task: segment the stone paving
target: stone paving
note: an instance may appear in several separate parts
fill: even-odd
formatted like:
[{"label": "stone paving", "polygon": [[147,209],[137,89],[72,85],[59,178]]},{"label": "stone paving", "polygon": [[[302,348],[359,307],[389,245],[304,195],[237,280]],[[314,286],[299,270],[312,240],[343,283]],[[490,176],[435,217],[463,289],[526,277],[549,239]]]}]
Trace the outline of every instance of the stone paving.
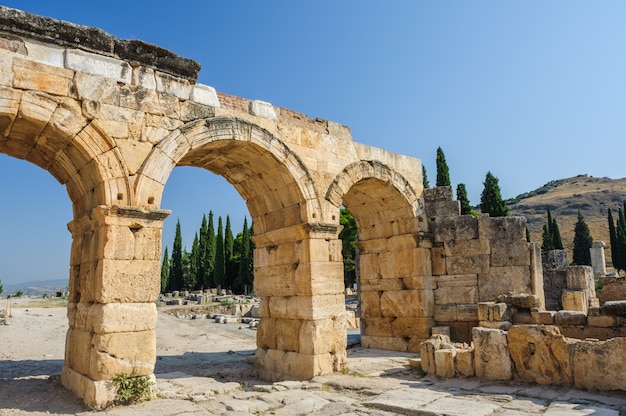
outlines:
[{"label": "stone paving", "polygon": [[400,353],[355,348],[350,350],[347,370],[342,373],[316,378],[310,381],[288,381],[272,383],[250,380],[239,382],[207,377],[190,376],[177,372],[157,375],[156,389],[159,399],[131,406],[110,408],[102,413],[108,415],[202,415],[211,414],[229,416],[267,415],[288,416],[307,415],[318,416],[355,415],[379,416],[390,415],[439,415],[443,416],[470,415],[522,415],[575,416],[579,415],[612,416],[626,415],[626,392],[587,392],[574,389],[524,384],[487,382],[475,379],[457,378],[441,380],[435,377],[424,377],[409,366],[409,357]]}]

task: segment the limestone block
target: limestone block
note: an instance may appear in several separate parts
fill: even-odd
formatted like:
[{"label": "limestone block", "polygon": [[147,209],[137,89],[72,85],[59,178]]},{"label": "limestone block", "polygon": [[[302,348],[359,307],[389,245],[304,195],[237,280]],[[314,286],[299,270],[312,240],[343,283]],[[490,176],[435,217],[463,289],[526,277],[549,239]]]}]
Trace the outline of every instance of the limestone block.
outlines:
[{"label": "limestone block", "polygon": [[191,89],[191,85],[188,80],[176,77],[159,71],[155,71],[156,88],[158,92],[184,100],[188,100],[190,97]]},{"label": "limestone block", "polygon": [[69,327],[73,329],[87,330],[92,331],[91,326],[88,326],[88,317],[89,311],[92,305],[91,303],[79,302],[78,303],[72,302],[68,302],[67,315],[69,323]]},{"label": "limestone block", "polygon": [[474,367],[473,348],[456,348],[455,365],[455,372],[460,375],[466,377],[473,377],[475,374]]},{"label": "limestone block", "polygon": [[473,239],[469,240],[452,240],[444,243],[444,254],[447,256],[454,256],[465,257],[486,254],[490,254],[490,247],[489,240],[483,239]]},{"label": "limestone block", "polygon": [[529,243],[524,240],[518,240],[512,241],[499,239],[491,240],[491,266],[499,267],[506,266],[530,266],[531,257],[530,259]]},{"label": "limestone block", "polygon": [[507,343],[507,332],[495,329],[488,329],[477,327],[472,328],[472,340],[474,348],[475,368],[476,376],[483,379],[492,380],[508,380],[512,378],[512,364]]},{"label": "limestone block", "polygon": [[603,315],[615,316],[619,316],[623,317],[626,316],[626,300],[617,300],[615,301],[608,301],[603,304],[600,308],[600,313]]},{"label": "limestone block", "polygon": [[108,304],[93,304],[88,310],[87,328],[92,331],[99,334],[121,332],[131,332],[153,330],[156,328],[157,316],[157,311],[155,303],[110,303]]},{"label": "limestone block", "polygon": [[420,348],[420,355],[422,362],[422,370],[431,375],[435,375],[436,371],[435,352],[441,348],[443,344],[450,344],[450,337],[445,335],[433,335],[432,337],[421,343]]},{"label": "limestone block", "polygon": [[[192,101],[184,101],[180,103],[180,121],[185,122],[185,123],[202,119],[210,118],[215,116],[215,107],[209,107],[209,106]],[[194,145],[201,142],[199,139]]]},{"label": "limestone block", "polygon": [[296,319],[277,319],[275,322],[274,329],[276,332],[276,349],[287,351],[293,351],[298,352],[300,349],[300,332],[303,321]]},{"label": "limestone block", "polygon": [[154,69],[143,66],[137,66],[132,68],[132,73],[131,77],[133,86],[137,86],[146,89],[152,90],[156,90],[156,81],[155,76]]},{"label": "limestone block", "polygon": [[460,205],[459,201],[436,201],[438,202],[425,203],[425,209],[426,215],[430,218],[455,217],[458,217],[460,213]]},{"label": "limestone block", "polygon": [[404,352],[408,351],[407,341],[402,338],[397,338],[382,336],[376,336],[362,335],[361,340],[361,344],[363,348],[369,348]]},{"label": "limestone block", "polygon": [[554,326],[534,325],[513,325],[508,332],[509,350],[516,369],[517,376],[523,381],[549,385],[571,385],[573,364],[571,360],[573,346],[575,341],[562,336],[558,328]]},{"label": "limestone block", "polygon": [[278,319],[268,318],[263,318],[259,320],[257,328],[257,347],[260,349],[277,349],[277,338],[278,334],[275,328]]},{"label": "limestone block", "polygon": [[478,322],[478,308],[476,304],[458,304],[457,307],[457,320],[464,322],[468,321],[469,322]]},{"label": "limestone block", "polygon": [[345,350],[347,345],[347,335],[345,326],[340,321],[331,319],[321,319],[312,321],[302,321],[299,334],[299,352],[303,354],[308,354],[315,355],[329,353],[333,353]]},{"label": "limestone block", "polygon": [[430,318],[398,317],[391,324],[393,336],[399,338],[417,338],[423,340],[428,339],[430,335],[430,329],[434,324],[434,320]]},{"label": "limestone block", "polygon": [[116,96],[119,89],[119,87],[116,81],[112,79],[108,79],[93,75],[77,72],[73,79],[74,85],[79,99],[99,103],[103,101],[105,97]]},{"label": "limestone block", "polygon": [[362,317],[361,321],[362,331],[362,335],[374,336],[383,337],[393,337],[393,333],[392,324],[396,318],[392,317],[385,317],[381,318],[367,317],[369,318]]},{"label": "limestone block", "polygon": [[278,118],[271,103],[266,102],[258,100],[254,100],[249,103],[249,108],[248,110],[251,115],[264,118],[271,120],[277,120]]},{"label": "limestone block", "polygon": [[220,107],[220,104],[215,88],[202,84],[196,84],[192,86],[190,96],[190,100],[206,105],[214,107]]},{"label": "limestone block", "polygon": [[15,88],[38,90],[55,95],[64,96],[69,95],[70,82],[74,74],[73,71],[27,60],[15,56],[13,63],[13,71],[14,73],[13,84]]},{"label": "limestone block", "polygon": [[587,300],[586,292],[582,291],[571,291],[569,290],[562,293],[562,304],[564,310],[573,311],[580,311],[586,314],[588,305]]},{"label": "limestone block", "polygon": [[23,38],[23,44],[29,59],[59,68],[63,68],[64,64],[64,58],[65,48],[54,44],[40,42],[35,40]]},{"label": "limestone block", "polygon": [[[428,251],[428,250],[418,247],[419,241],[416,240],[416,235],[409,233],[411,234],[393,234],[388,240],[388,247],[389,251],[397,253],[401,253],[405,250],[409,251],[413,249],[417,249],[419,251]],[[400,254],[404,259],[408,258],[408,253],[404,254]]]},{"label": "limestone block", "polygon": [[317,262],[299,263],[295,271],[295,278],[297,293],[307,295],[332,295],[342,293],[344,289],[343,274],[343,262],[332,262],[326,261],[324,262]]},{"label": "limestone block", "polygon": [[460,275],[452,275],[436,276],[435,280],[437,284],[437,288],[452,287],[456,287],[460,286],[465,287],[477,286],[478,282],[477,274],[462,274]]},{"label": "limestone block", "polygon": [[439,286],[439,288],[434,291],[434,299],[436,304],[463,304],[478,303],[478,286],[461,286],[443,287]]},{"label": "limestone block", "polygon": [[434,317],[435,321],[440,322],[450,322],[457,321],[457,305],[440,305],[436,304],[434,307]]},{"label": "limestone block", "polygon": [[287,265],[255,266],[255,295],[264,297],[287,296],[292,296],[297,294],[297,287],[295,279],[295,270],[298,264]]},{"label": "limestone block", "polygon": [[108,78],[126,84],[130,84],[132,80],[132,68],[128,63],[120,60],[75,49],[67,49],[65,52],[65,67],[75,71]]},{"label": "limestone block", "polygon": [[380,292],[369,292],[362,291],[360,297],[361,317],[382,317],[382,313],[380,305]]},{"label": "limestone block", "polygon": [[478,220],[472,216],[460,216],[456,217],[451,217],[435,218],[433,223],[434,239],[435,242],[448,242],[454,240],[465,240],[478,239]]},{"label": "limestone block", "polygon": [[447,378],[451,378],[455,376],[455,367],[454,362],[456,354],[456,349],[440,349],[435,351],[435,365],[436,369],[435,373],[438,377]]},{"label": "limestone block", "polygon": [[360,253],[359,260],[360,271],[362,279],[374,279],[379,278],[380,274],[378,264],[378,253]]},{"label": "limestone block", "polygon": [[121,373],[137,375],[147,375],[153,372],[156,359],[156,331],[148,331],[106,334],[94,334],[93,339],[93,348],[91,349],[89,377],[95,380],[110,380],[117,374]]},{"label": "limestone block", "polygon": [[495,304],[495,302],[479,302],[478,305],[478,317],[479,321],[490,321],[490,310],[491,306]]},{"label": "limestone block", "polygon": [[402,290],[400,291],[389,291],[383,292],[380,298],[380,305],[382,316],[405,317],[423,317],[432,315],[432,306],[433,302],[432,291],[426,290]]},{"label": "limestone block", "polygon": [[431,275],[431,263],[429,250],[421,248],[413,248],[396,249],[379,253],[378,260],[378,269],[382,278],[401,278],[418,275]]},{"label": "limestone block", "polygon": [[557,325],[585,325],[587,322],[587,317],[585,312],[573,311],[562,310],[557,312],[556,313],[554,318]]},{"label": "limestone block", "polygon": [[[11,58],[0,61],[0,86],[12,87],[14,74],[13,73],[12,59]],[[0,130],[0,131],[4,132],[4,130]]]},{"label": "limestone block", "polygon": [[574,384],[576,388],[592,390],[626,390],[626,379],[623,374],[626,374],[626,360],[623,359],[626,353],[626,338],[619,337],[610,339],[606,341],[578,341],[574,347],[573,362]]},{"label": "limestone block", "polygon": [[529,267],[517,266],[510,267],[491,267],[487,273],[479,274],[478,278],[479,292],[479,302],[495,301],[499,295],[506,294],[510,294],[531,293]]},{"label": "limestone block", "polygon": [[511,321],[479,321],[479,326],[484,328],[495,329],[501,330],[508,331],[509,329],[512,325]]},{"label": "limestone block", "polygon": [[431,250],[432,274],[437,276],[440,275],[445,275],[446,273],[444,247],[433,247]]},{"label": "limestone block", "polygon": [[134,303],[155,302],[160,292],[160,280],[159,280],[161,265],[159,261],[147,260],[122,260],[102,259],[97,263],[94,290],[95,300],[100,303],[110,303],[123,302]]},{"label": "limestone block", "polygon": [[[18,90],[0,87],[0,112],[3,116],[0,120],[0,134],[4,135],[8,134],[7,130],[12,124],[14,119],[17,114],[21,97],[21,92]],[[2,82],[2,62],[0,62],[0,85]]]},{"label": "limestone block", "polygon": [[435,326],[431,328],[431,333],[433,336],[436,335],[444,335],[450,337],[450,328],[447,326]]},{"label": "limestone block", "polygon": [[377,291],[381,292],[390,291],[397,291],[405,289],[411,289],[411,287],[408,287],[405,282],[413,278],[409,278],[401,279],[402,278],[392,279],[387,278],[385,279],[379,278],[369,279],[365,279],[361,278],[361,291]]},{"label": "limestone block", "polygon": [[490,270],[489,265],[489,255],[479,255],[463,257],[462,256],[452,257],[446,257],[446,267],[447,273],[451,275],[470,274],[482,274],[489,273]]},{"label": "limestone block", "polygon": [[540,301],[536,295],[525,293],[519,293],[517,294],[506,294],[497,297],[498,301],[511,305],[518,308],[524,309],[539,308]]},{"label": "limestone block", "polygon": [[617,321],[616,317],[603,315],[593,316],[589,315],[587,318],[587,323],[589,326],[607,328],[617,326]]},{"label": "limestone block", "polygon": [[85,375],[89,375],[90,369],[90,362],[91,350],[93,349],[92,342],[92,333],[88,331],[70,328],[67,333],[65,348],[65,365],[71,368],[75,371]]},{"label": "limestone block", "polygon": [[293,380],[308,380],[316,376],[332,374],[333,372],[333,357],[330,353],[313,355],[303,354],[292,352],[285,352],[283,360],[284,377]]},{"label": "limestone block", "polygon": [[567,288],[577,290],[587,290],[595,287],[595,283],[593,273],[593,269],[589,266],[570,266],[567,270],[566,280]]},{"label": "limestone block", "polygon": [[498,217],[480,216],[477,220],[478,222],[479,238],[493,240],[503,240],[505,239],[510,241],[521,240],[525,242],[526,218],[517,216]]},{"label": "limestone block", "polygon": [[555,324],[555,319],[556,311],[539,311],[538,314],[538,324],[551,325]]},{"label": "limestone block", "polygon": [[[425,290],[433,290],[436,286],[435,280],[433,276],[427,275],[429,276],[418,276],[408,277],[401,279],[402,286],[396,289],[389,289],[392,290],[410,289]],[[388,278],[384,280],[389,280]]]},{"label": "limestone block", "polygon": [[272,318],[312,320],[330,318],[338,318],[344,315],[345,311],[345,297],[343,293],[335,295],[297,296],[290,296],[286,297],[276,296],[269,298],[269,311]]},{"label": "limestone block", "polygon": [[532,293],[536,295],[540,301],[538,308],[542,309],[546,309],[546,300],[544,283],[541,253],[541,248],[539,243],[529,243],[530,261],[530,282]]},{"label": "limestone block", "polygon": [[569,266],[569,261],[567,253],[565,250],[551,250],[549,251],[543,251],[541,254],[542,258],[542,262],[544,270],[566,270]]}]

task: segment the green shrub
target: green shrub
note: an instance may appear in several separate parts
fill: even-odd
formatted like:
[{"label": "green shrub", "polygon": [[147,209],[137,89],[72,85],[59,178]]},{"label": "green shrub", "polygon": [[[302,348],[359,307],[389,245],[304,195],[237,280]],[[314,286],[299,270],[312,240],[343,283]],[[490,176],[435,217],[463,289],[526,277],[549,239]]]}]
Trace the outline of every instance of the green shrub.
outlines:
[{"label": "green shrub", "polygon": [[114,377],[113,381],[117,386],[117,401],[122,404],[130,404],[152,399],[151,398],[151,388],[153,384],[149,376],[130,376],[123,373],[119,373]]}]

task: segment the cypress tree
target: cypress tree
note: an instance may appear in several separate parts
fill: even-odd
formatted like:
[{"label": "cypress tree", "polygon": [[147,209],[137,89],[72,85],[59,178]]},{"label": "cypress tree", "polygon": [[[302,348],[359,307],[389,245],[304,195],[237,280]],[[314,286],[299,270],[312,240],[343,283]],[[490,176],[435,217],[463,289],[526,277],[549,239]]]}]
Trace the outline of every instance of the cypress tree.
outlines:
[{"label": "cypress tree", "polygon": [[201,225],[199,232],[198,249],[198,254],[196,258],[196,274],[197,286],[199,289],[205,287],[206,277],[206,269],[207,247],[208,241],[207,243],[208,226],[205,215],[203,213]]},{"label": "cypress tree", "polygon": [[465,184],[461,183],[457,185],[456,194],[457,192],[457,199],[460,203],[461,215],[466,215],[471,214],[472,208],[468,199]]},{"label": "cypress tree", "polygon": [[626,221],[624,218],[624,212],[620,206],[618,213],[618,217],[616,231],[616,256],[613,260],[613,265],[615,269],[619,270],[626,271]]},{"label": "cypress tree", "polygon": [[198,288],[198,266],[200,254],[199,251],[199,240],[198,233],[196,233],[193,240],[191,252],[189,255],[189,271],[187,279],[187,286],[190,290],[194,290]]},{"label": "cypress tree", "polygon": [[481,197],[480,209],[482,213],[487,213],[493,217],[500,217],[508,215],[508,208],[503,200],[501,196],[498,180],[491,172],[487,172],[484,187]]},{"label": "cypress tree", "polygon": [[423,185],[424,189],[428,189],[430,188],[429,181],[427,175],[426,167],[423,164],[422,166],[422,173]]},{"label": "cypress tree", "polygon": [[562,239],[561,238],[559,229],[556,220],[552,217],[551,212],[549,207],[547,207],[547,224],[543,226],[543,235],[542,250],[546,251],[558,249],[563,249]]},{"label": "cypress tree", "polygon": [[558,225],[556,222],[556,219],[553,219],[552,222],[551,230],[552,234],[552,240],[554,245],[554,249],[558,249],[562,250],[563,249],[563,245]]},{"label": "cypress tree", "polygon": [[236,276],[235,272],[234,247],[234,239],[231,227],[230,217],[227,214],[224,236],[225,267],[225,281],[224,283],[226,287],[232,288],[233,283]]},{"label": "cypress tree", "polygon": [[573,255],[573,263],[577,265],[591,265],[591,259],[590,250],[593,240],[590,234],[589,228],[579,210],[578,212],[578,216],[575,228]]},{"label": "cypress tree", "polygon": [[250,230],[247,225],[247,218],[244,217],[244,220],[241,252],[240,257],[238,277],[239,282],[244,288],[246,294],[249,293],[249,288],[253,281],[253,274],[251,273],[252,255],[250,238],[251,234]]},{"label": "cypress tree", "polygon": [[168,251],[168,247],[166,246],[163,256],[162,266],[161,271],[161,293],[164,293],[168,291],[170,262]]},{"label": "cypress tree", "polygon": [[451,186],[448,164],[446,162],[444,153],[440,146],[437,148],[436,163],[437,174],[436,181],[436,187],[443,186]]},{"label": "cypress tree", "polygon": [[608,221],[610,241],[611,255],[612,262],[613,262],[617,255],[616,246],[617,236],[616,232],[615,225],[612,214],[612,211],[609,207],[608,212]]},{"label": "cypress tree", "polygon": [[218,219],[218,227],[216,243],[216,247],[214,264],[213,275],[213,279],[218,288],[221,288],[224,282],[225,276],[225,255],[224,238],[222,220],[221,215]]},{"label": "cypress tree", "polygon": [[207,236],[207,243],[205,249],[205,257],[204,261],[205,275],[204,287],[207,288],[211,287],[214,283],[213,278],[213,273],[215,257],[216,243],[215,230],[214,232],[213,214],[210,210],[208,217],[208,222],[206,234]]},{"label": "cypress tree", "polygon": [[175,237],[173,247],[169,276],[170,280],[170,286],[171,290],[181,290],[184,288],[183,271],[183,260],[182,237],[180,223],[179,219],[176,226]]}]

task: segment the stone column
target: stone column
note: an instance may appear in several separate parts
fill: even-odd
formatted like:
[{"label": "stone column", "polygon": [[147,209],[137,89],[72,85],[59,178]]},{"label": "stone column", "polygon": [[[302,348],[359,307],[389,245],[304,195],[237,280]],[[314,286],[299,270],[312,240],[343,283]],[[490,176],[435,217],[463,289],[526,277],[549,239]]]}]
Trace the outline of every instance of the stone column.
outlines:
[{"label": "stone column", "polygon": [[343,265],[341,253],[341,242],[338,238],[338,229],[337,225],[301,224],[254,236],[255,294],[261,297],[260,320],[257,330],[257,347],[256,362],[257,374],[266,380],[307,379],[341,370],[346,361],[346,351],[347,337],[345,319],[345,298],[343,284]]},{"label": "stone column", "polygon": [[592,243],[592,247],[590,249],[590,254],[593,271],[595,276],[606,276],[607,273],[606,266],[604,249],[607,245],[602,241],[597,241]]},{"label": "stone column", "polygon": [[364,240],[358,243],[360,254],[361,344],[365,347],[399,351],[419,352],[421,343],[430,337],[430,330],[435,324],[433,317],[434,305],[434,279],[432,275],[431,251],[429,247],[421,247],[416,232],[408,234]]},{"label": "stone column", "polygon": [[115,398],[116,390],[111,380],[119,373],[136,376],[152,375],[156,358],[156,326],[157,314],[155,302],[160,291],[160,276],[161,240],[163,221],[169,215],[169,211],[117,206],[98,206],[92,210],[91,215],[74,220],[68,225],[73,237],[71,256],[68,314],[69,328],[66,340],[65,361],[62,372],[62,383],[82,398],[85,403],[98,407],[104,406]]}]

